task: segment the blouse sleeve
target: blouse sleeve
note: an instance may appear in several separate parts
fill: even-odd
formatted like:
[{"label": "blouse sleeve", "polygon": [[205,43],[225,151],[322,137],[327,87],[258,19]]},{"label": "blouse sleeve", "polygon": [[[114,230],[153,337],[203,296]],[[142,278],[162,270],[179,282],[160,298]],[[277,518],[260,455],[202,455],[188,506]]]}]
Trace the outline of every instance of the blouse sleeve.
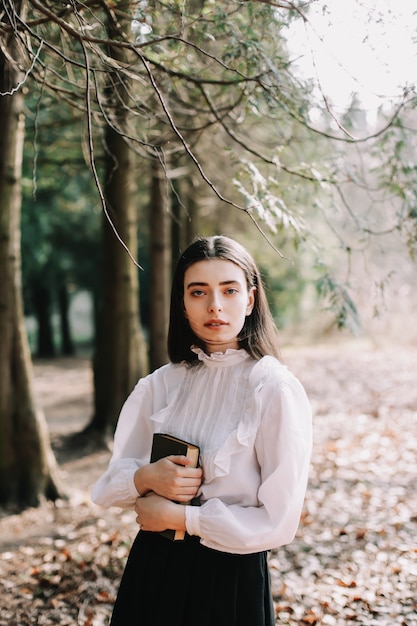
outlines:
[{"label": "blouse sleeve", "polygon": [[237,504],[227,504],[218,498],[210,498],[200,507],[186,507],[186,523],[188,532],[200,536],[204,544],[215,549],[236,553],[246,553],[262,551],[290,543],[294,538],[299,522],[307,485],[312,443],[312,419],[310,403],[300,382],[286,369],[287,374],[278,382],[269,382],[260,389],[260,401],[261,419],[255,442],[255,451],[261,474],[257,506],[241,506]]},{"label": "blouse sleeve", "polygon": [[93,486],[92,491],[92,500],[103,507],[117,506],[123,508],[129,508],[134,506],[135,501],[139,495],[134,484],[134,476],[136,469],[149,462],[149,457],[152,438],[152,431],[149,416],[152,412],[152,397],[149,378],[145,378],[140,380],[133,391],[127,399],[121,411],[114,437],[114,444],[112,456],[107,470]]}]

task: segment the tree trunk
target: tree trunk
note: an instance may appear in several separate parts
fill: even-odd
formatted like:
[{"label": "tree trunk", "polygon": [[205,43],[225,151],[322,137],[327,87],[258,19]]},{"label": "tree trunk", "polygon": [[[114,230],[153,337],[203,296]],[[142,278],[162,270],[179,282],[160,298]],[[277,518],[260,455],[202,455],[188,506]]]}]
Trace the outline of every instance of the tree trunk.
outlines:
[{"label": "tree trunk", "polygon": [[58,291],[58,299],[61,335],[61,353],[66,356],[72,356],[74,353],[74,345],[72,339],[69,315],[70,300],[67,285],[63,279]]},{"label": "tree trunk", "polygon": [[194,240],[197,235],[199,231],[198,224],[198,192],[191,176],[188,181],[187,209],[188,213],[188,218],[186,224],[186,245],[188,245]]},{"label": "tree trunk", "polygon": [[182,224],[182,211],[183,209],[179,199],[181,198],[181,187],[180,182],[175,178],[171,183],[173,190],[171,202],[171,213],[172,217],[171,222],[171,267],[172,269],[170,277],[170,282],[171,282],[173,270],[178,259],[180,253],[183,248],[182,241],[182,235],[183,231]]},{"label": "tree trunk", "polygon": [[[139,318],[139,283],[138,270],[117,238],[107,219],[103,215],[102,246],[102,296],[98,324],[96,350],[94,358],[94,415],[88,430],[97,431],[99,439],[104,439],[113,432],[122,405],[139,378],[147,373],[147,353]],[[109,101],[114,107],[113,126],[106,126],[105,176],[104,191],[109,214],[120,238],[136,257],[137,251],[138,212],[136,207],[135,186],[135,161],[133,152],[122,135],[128,125],[127,108],[123,104],[129,89],[119,75],[109,85],[108,93]],[[120,61],[127,64],[126,52],[121,51],[118,56],[113,49],[112,53]]]},{"label": "tree trunk", "polygon": [[[174,192],[172,196],[171,205],[172,220],[171,223],[171,241],[172,267],[176,264],[179,254],[197,237],[199,232],[198,219],[198,190],[193,180],[192,176],[188,175],[180,179],[172,180],[171,182]],[[178,200],[183,197],[184,205]]]},{"label": "tree trunk", "polygon": [[[46,423],[43,413],[36,405],[33,388],[33,375],[28,341],[25,329],[21,286],[20,227],[21,193],[21,177],[24,131],[23,96],[21,90],[9,95],[0,96],[0,118],[2,122],[2,131],[0,135],[0,355],[0,504],[19,507],[36,506],[44,497],[56,499],[62,490],[57,465],[50,446]],[[17,39],[12,35],[3,44],[7,50],[6,55],[0,50],[0,93],[7,93],[17,86],[22,77],[12,59],[18,59]]]},{"label": "tree trunk", "polygon": [[[127,396],[132,390],[139,377],[146,373],[146,352],[139,319],[139,302],[138,271],[115,235],[107,220],[103,218],[102,300],[99,317],[94,368],[95,411],[91,427],[105,437],[113,429],[122,405]],[[133,196],[132,187],[134,173],[131,152],[121,136],[108,127],[106,144],[110,154],[108,159],[115,158],[117,165],[116,170],[112,159],[108,166],[106,182],[106,197],[108,205],[111,209],[111,217],[119,235],[131,251],[137,251],[137,213],[132,201]]]},{"label": "tree trunk", "polygon": [[37,324],[37,341],[36,356],[40,358],[53,358],[55,355],[52,320],[51,294],[48,286],[40,282],[41,279],[37,279],[32,286],[32,301]]},{"label": "tree trunk", "polygon": [[159,161],[155,159],[152,163],[151,181],[150,216],[150,272],[150,367],[152,371],[168,361],[166,341],[168,321],[169,305],[170,259],[170,237],[168,207],[168,194],[166,174]]}]

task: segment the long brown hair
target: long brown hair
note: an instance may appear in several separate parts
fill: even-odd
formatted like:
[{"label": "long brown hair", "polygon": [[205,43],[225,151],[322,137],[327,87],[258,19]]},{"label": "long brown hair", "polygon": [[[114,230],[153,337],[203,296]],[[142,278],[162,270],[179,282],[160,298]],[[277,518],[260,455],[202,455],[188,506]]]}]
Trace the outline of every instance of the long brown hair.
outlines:
[{"label": "long brown hair", "polygon": [[257,360],[267,355],[279,357],[278,334],[268,303],[258,267],[250,254],[241,244],[230,238],[223,236],[197,238],[179,257],[174,273],[171,294],[170,317],[168,333],[168,352],[171,362],[177,363],[183,361],[191,362],[196,360],[197,356],[190,349],[192,345],[197,345],[204,349],[204,344],[192,331],[184,314],[184,277],[186,269],[198,261],[216,258],[233,262],[242,269],[245,275],[248,290],[255,286],[255,299],[253,309],[250,315],[246,317],[244,325],[238,336],[239,346],[244,349]]}]

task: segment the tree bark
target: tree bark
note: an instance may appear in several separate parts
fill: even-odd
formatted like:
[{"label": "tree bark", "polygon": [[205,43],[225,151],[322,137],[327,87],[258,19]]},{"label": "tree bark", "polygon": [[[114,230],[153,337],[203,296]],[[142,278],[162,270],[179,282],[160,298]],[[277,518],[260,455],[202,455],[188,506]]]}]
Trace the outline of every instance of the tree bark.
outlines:
[{"label": "tree bark", "polygon": [[71,334],[71,329],[69,316],[70,300],[68,292],[68,288],[66,283],[62,278],[62,283],[59,288],[58,293],[58,301],[60,322],[61,338],[61,353],[66,356],[71,356],[75,353],[74,346]]},{"label": "tree bark", "polygon": [[34,310],[34,314],[37,322],[37,341],[36,356],[40,358],[51,358],[55,357],[54,335],[52,322],[51,295],[48,285],[43,284],[40,278],[33,281],[32,288],[32,301]]},{"label": "tree bark", "polygon": [[150,369],[153,370],[166,363],[168,359],[166,342],[169,310],[170,256],[170,237],[168,207],[168,194],[166,174],[159,160],[155,159],[151,166],[151,193],[149,214],[150,214],[150,303]]},{"label": "tree bark", "polygon": [[[116,236],[108,220],[103,215],[102,244],[102,296],[98,322],[96,350],[94,358],[94,416],[87,430],[96,432],[101,440],[112,434],[122,405],[139,378],[148,372],[146,347],[140,323],[139,308],[139,271]],[[128,91],[127,80],[123,83],[119,76],[113,82],[109,76],[108,97],[114,108],[112,124],[106,127],[105,138],[106,147],[104,191],[108,212],[119,236],[130,251],[136,256],[138,244],[138,214],[135,195],[135,161],[134,154],[123,135],[129,124],[128,109],[124,104]],[[110,51],[121,63],[128,63],[127,52]]]},{"label": "tree bark", "polygon": [[[95,411],[90,427],[105,437],[113,430],[122,405],[127,396],[132,390],[139,377],[147,372],[145,345],[140,326],[139,313],[139,297],[138,270],[116,237],[107,220],[103,218],[102,300],[99,315],[96,350],[94,360],[94,381]],[[111,217],[119,235],[130,250],[137,251],[137,211],[132,201],[133,195],[132,187],[134,172],[131,152],[121,136],[110,128],[106,131],[107,145],[110,155],[108,159],[115,158],[117,163],[115,170],[113,160],[108,164],[105,189],[108,205],[111,209]]]},{"label": "tree bark", "polygon": [[[21,508],[38,505],[44,498],[56,499],[63,491],[56,462],[50,446],[47,427],[44,414],[36,404],[33,387],[33,374],[29,348],[24,321],[21,280],[20,225],[21,197],[21,181],[24,129],[23,100],[22,90],[12,91],[22,78],[13,59],[18,60],[17,39],[12,35],[3,44],[7,50],[6,54],[0,49],[0,92],[5,95],[0,96],[0,118],[2,122],[2,131],[0,135],[0,356],[0,504]],[[20,11],[24,3],[20,3]]]},{"label": "tree bark", "polygon": [[188,218],[186,222],[186,245],[189,245],[195,238],[198,234],[199,230],[198,223],[198,189],[191,175],[187,180],[188,185],[187,192],[187,208]]}]

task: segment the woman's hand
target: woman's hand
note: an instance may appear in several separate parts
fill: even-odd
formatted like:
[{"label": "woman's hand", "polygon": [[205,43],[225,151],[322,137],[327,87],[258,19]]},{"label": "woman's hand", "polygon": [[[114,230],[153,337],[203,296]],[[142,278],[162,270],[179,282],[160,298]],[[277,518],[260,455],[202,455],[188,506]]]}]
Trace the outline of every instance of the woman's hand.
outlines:
[{"label": "woman's hand", "polygon": [[161,459],[156,462],[143,466],[136,471],[134,479],[136,488],[138,492],[142,496],[149,492],[153,492],[158,495],[169,500],[184,503],[188,502],[195,497],[201,484],[202,478],[202,469],[189,467],[191,460],[184,456],[178,455],[172,455]]},{"label": "woman's hand", "polygon": [[140,526],[142,530],[156,532],[163,531],[167,529],[180,530],[186,530],[185,521],[185,507],[181,505],[173,503],[165,498],[151,492],[147,495],[136,500],[135,511],[137,515],[136,521]]}]

